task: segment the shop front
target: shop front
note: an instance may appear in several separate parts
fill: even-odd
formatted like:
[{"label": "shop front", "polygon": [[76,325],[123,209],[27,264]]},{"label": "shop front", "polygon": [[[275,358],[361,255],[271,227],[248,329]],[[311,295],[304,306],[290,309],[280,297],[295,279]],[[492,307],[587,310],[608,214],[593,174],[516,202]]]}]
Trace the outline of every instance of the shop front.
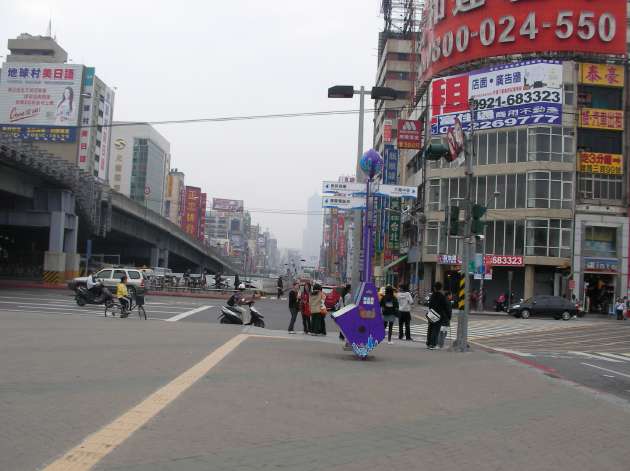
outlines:
[{"label": "shop front", "polygon": [[597,218],[592,216],[579,215],[581,221],[579,234],[576,234],[576,253],[574,258],[575,266],[579,271],[574,271],[573,276],[577,283],[572,294],[581,302],[585,311],[592,313],[607,314],[612,307],[616,298],[627,296],[628,292],[626,280],[628,275],[627,241],[628,237],[628,225],[625,218],[605,216]]}]

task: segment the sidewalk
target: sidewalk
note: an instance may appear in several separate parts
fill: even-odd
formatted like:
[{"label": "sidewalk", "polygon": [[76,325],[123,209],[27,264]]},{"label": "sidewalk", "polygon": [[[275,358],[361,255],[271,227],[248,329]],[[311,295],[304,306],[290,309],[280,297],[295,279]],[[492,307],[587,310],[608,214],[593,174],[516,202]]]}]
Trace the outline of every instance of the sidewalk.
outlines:
[{"label": "sidewalk", "polygon": [[249,337],[212,369],[99,462],[94,469],[140,471],[175,469],[220,471],[278,469],[307,471],[412,470],[526,471],[623,470],[630,461],[629,404],[580,388],[499,354],[476,350],[464,354],[445,351],[429,351],[418,346],[380,345],[367,361],[359,361],[332,339],[305,338],[267,330],[187,323],[109,321],[99,318],[28,316],[5,316],[0,338],[3,376],[0,382],[7,398],[0,412],[14,434],[0,430],[0,459],[3,469],[34,469],[58,457],[175,378],[242,331]]}]

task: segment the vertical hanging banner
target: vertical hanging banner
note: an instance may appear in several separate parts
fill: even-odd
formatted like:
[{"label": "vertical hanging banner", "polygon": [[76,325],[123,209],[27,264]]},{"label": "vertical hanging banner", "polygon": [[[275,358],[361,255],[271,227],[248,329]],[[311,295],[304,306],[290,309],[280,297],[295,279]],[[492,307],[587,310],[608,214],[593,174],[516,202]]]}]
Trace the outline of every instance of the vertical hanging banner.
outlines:
[{"label": "vertical hanging banner", "polygon": [[398,181],[398,172],[399,154],[399,150],[395,146],[391,145],[385,145],[383,159],[384,157],[383,183],[388,184],[396,184]]}]

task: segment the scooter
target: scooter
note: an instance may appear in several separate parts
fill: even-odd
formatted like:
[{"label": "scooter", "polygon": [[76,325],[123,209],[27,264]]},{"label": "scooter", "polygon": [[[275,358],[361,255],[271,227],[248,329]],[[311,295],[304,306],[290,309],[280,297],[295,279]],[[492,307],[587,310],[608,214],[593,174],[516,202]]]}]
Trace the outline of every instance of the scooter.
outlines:
[{"label": "scooter", "polygon": [[265,328],[264,317],[253,307],[254,301],[247,303],[249,308],[250,320],[248,323],[243,324],[243,316],[245,312],[244,308],[237,306],[230,307],[226,305],[221,307],[221,313],[218,319],[221,324],[244,325],[252,325],[256,327]]},{"label": "scooter", "polygon": [[79,286],[76,290],[75,298],[76,302],[79,306],[84,306],[87,304],[101,305],[106,304],[109,308],[113,303],[113,298],[110,291],[105,287],[101,286],[101,293],[97,296],[94,295],[94,293],[83,286]]}]

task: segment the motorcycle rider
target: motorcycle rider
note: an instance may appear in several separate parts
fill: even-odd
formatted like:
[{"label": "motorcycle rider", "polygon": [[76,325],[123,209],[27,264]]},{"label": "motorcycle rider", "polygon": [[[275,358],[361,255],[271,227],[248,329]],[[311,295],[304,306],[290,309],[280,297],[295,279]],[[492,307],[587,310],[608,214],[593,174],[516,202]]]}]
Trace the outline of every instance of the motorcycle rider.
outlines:
[{"label": "motorcycle rider", "polygon": [[215,274],[214,279],[215,284],[215,288],[220,288],[222,284],[222,277],[220,272],[219,272]]},{"label": "motorcycle rider", "polygon": [[247,300],[244,295],[245,287],[245,283],[240,283],[237,289],[232,296],[228,299],[227,304],[228,308],[241,316],[242,311],[239,307],[240,305],[247,304],[251,301]]},{"label": "motorcycle rider", "polygon": [[94,273],[91,270],[88,275],[86,283],[88,291],[90,292],[94,300],[98,299],[98,298],[102,293],[102,286],[101,282],[97,280]]}]

